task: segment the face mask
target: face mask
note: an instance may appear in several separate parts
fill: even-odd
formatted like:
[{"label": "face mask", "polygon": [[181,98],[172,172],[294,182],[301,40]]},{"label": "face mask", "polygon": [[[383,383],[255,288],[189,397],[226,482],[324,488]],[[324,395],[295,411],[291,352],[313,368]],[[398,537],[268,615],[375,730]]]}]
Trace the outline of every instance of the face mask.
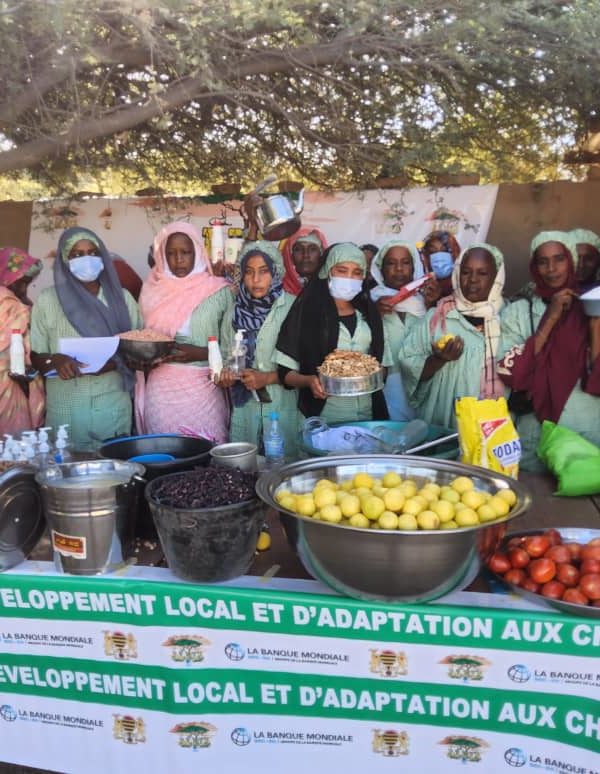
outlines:
[{"label": "face mask", "polygon": [[85,255],[69,260],[69,271],[79,280],[85,282],[90,282],[96,280],[99,275],[102,271],[104,267],[101,256],[91,255]]},{"label": "face mask", "polygon": [[452,256],[449,252],[439,252],[431,253],[430,260],[431,267],[437,279],[443,279],[449,277],[452,272],[454,264]]},{"label": "face mask", "polygon": [[357,294],[361,292],[363,281],[358,279],[354,279],[334,276],[329,279],[328,284],[330,293],[333,298],[349,301],[353,299]]}]

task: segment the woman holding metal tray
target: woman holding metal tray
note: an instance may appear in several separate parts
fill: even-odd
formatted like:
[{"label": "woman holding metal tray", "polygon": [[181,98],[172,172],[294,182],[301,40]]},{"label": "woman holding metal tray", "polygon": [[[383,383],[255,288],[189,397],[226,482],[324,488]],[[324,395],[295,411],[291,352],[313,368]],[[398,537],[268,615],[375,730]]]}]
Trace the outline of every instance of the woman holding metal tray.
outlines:
[{"label": "woman holding metal tray", "polygon": [[370,394],[350,397],[330,396],[325,392],[318,375],[318,369],[329,354],[336,349],[370,354],[384,366],[391,366],[391,359],[385,338],[381,315],[363,288],[367,267],[365,256],[357,245],[350,243],[338,243],[327,249],[323,265],[317,277],[312,279],[295,301],[282,326],[277,343],[276,361],[279,365],[280,380],[286,387],[299,389],[298,407],[305,417],[318,415],[326,422],[365,421],[389,418],[382,389]]}]

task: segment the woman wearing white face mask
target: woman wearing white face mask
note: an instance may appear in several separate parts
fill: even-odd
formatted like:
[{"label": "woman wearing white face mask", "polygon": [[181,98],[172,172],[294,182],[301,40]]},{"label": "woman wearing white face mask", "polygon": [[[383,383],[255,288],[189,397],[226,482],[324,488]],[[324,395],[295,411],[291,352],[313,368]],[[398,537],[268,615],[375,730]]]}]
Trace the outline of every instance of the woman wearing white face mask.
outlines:
[{"label": "woman wearing white face mask", "polygon": [[299,389],[299,409],[305,417],[320,415],[327,423],[388,418],[383,391],[367,396],[352,398],[329,397],[324,393],[317,375],[317,369],[328,354],[337,348],[371,354],[385,366],[391,365],[391,360],[385,341],[381,316],[363,288],[367,266],[365,256],[358,246],[350,243],[337,243],[326,250],[324,263],[317,278],[313,279],[297,298],[283,324],[279,335],[275,360],[279,365],[279,379],[286,387]]},{"label": "woman wearing white face mask", "polygon": [[65,230],[61,236],[53,269],[54,286],[42,291],[32,310],[31,331],[32,363],[43,375],[55,371],[57,376],[46,378],[47,404],[46,424],[55,428],[62,424],[68,424],[72,447],[76,450],[94,450],[104,438],[131,432],[132,418],[131,393],[134,381],[133,373],[118,356],[112,357],[98,373],[82,375],[83,364],[68,355],[58,353],[59,338],[104,337],[140,327],[140,318],[137,305],[128,291],[122,289],[105,244],[90,230],[78,227]]}]

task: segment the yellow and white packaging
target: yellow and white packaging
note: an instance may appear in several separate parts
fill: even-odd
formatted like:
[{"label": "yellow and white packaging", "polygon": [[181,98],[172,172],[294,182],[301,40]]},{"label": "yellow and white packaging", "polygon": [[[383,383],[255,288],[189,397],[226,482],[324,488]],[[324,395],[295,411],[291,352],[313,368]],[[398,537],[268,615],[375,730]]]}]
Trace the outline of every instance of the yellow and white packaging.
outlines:
[{"label": "yellow and white packaging", "polygon": [[475,465],[503,473],[517,479],[519,462],[521,457],[521,442],[511,417],[505,398],[479,400],[472,397],[465,397],[457,400],[455,405],[462,463]]}]

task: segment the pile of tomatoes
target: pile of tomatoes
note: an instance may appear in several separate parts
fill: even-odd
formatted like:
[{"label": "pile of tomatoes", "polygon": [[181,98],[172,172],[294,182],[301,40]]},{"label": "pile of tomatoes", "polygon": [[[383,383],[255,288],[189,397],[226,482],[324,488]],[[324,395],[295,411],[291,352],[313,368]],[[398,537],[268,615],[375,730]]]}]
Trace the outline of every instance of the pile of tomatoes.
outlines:
[{"label": "pile of tomatoes", "polygon": [[561,535],[556,529],[551,529],[541,534],[517,536],[510,538],[504,548],[495,552],[488,561],[487,566],[494,573],[502,577],[506,582],[546,597],[574,604],[600,606],[600,538],[594,538],[586,544],[574,542],[563,542]]}]

